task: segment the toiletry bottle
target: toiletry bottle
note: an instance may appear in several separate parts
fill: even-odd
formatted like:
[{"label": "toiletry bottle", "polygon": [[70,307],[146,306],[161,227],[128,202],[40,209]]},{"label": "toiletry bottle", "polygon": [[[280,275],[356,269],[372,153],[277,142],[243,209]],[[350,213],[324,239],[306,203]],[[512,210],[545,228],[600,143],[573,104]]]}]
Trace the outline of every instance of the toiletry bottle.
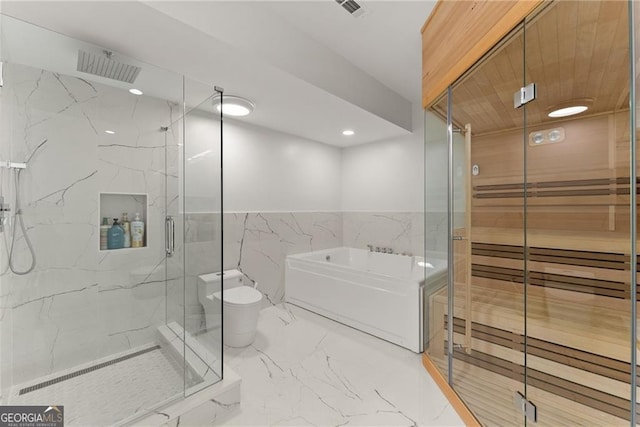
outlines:
[{"label": "toiletry bottle", "polygon": [[131,223],[131,241],[132,247],[137,248],[145,246],[144,243],[145,224],[140,218],[140,214],[136,213],[134,220]]},{"label": "toiletry bottle", "polygon": [[131,225],[128,219],[128,213],[124,212],[123,215],[121,224],[124,232],[124,248],[130,248],[131,246],[131,229],[130,225]]},{"label": "toiletry bottle", "polygon": [[118,218],[114,218],[113,225],[109,228],[108,233],[108,249],[119,249],[123,248],[124,244],[124,231],[118,222]]},{"label": "toiletry bottle", "polygon": [[100,227],[100,250],[104,250],[108,249],[108,232],[110,227],[109,224],[108,219],[107,217],[103,217],[101,226]]}]

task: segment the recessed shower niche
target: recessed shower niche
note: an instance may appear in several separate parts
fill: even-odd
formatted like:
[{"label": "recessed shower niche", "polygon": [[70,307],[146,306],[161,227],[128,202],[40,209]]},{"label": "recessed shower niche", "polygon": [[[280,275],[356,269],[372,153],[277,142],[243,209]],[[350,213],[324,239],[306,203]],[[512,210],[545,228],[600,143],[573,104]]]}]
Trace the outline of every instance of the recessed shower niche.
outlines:
[{"label": "recessed shower niche", "polygon": [[[147,241],[148,225],[147,221],[148,215],[148,199],[147,194],[111,193],[100,193],[100,214],[99,218],[100,224],[100,250],[135,249],[143,248],[147,246]],[[114,235],[114,231],[109,232],[116,222],[116,219],[122,230],[122,241],[120,244],[118,235]],[[109,239],[110,234],[112,238],[110,243]],[[124,224],[128,221],[128,225]]]}]

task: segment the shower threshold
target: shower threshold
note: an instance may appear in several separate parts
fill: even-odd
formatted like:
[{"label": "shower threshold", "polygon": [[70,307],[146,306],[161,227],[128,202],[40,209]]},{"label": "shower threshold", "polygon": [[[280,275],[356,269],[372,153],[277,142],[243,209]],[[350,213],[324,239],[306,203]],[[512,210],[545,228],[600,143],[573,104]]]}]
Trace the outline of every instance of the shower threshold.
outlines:
[{"label": "shower threshold", "polygon": [[[120,353],[22,384],[13,387],[6,404],[13,405],[63,405],[65,414],[65,425],[75,426],[100,425],[123,425],[151,414],[161,413],[160,408],[182,399],[184,395],[207,387],[219,380],[220,364],[209,352],[195,355],[189,346],[192,339],[187,333],[186,346],[183,342],[184,332],[178,324],[171,324],[158,328],[158,341]],[[186,348],[186,364],[181,361]]]}]

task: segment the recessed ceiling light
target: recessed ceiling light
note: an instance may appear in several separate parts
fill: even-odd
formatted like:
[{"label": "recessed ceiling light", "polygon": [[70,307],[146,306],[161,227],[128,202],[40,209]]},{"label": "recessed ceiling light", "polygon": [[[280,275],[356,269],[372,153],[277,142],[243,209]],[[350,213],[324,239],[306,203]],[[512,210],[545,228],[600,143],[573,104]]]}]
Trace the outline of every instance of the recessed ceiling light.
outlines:
[{"label": "recessed ceiling light", "polygon": [[573,115],[581,113],[587,110],[589,106],[581,105],[576,105],[558,109],[550,112],[548,116],[553,118],[564,117]]},{"label": "recessed ceiling light", "polygon": [[129,89],[129,91],[131,94],[139,96],[143,94],[143,92],[142,91],[138,89],[132,88],[133,89]]},{"label": "recessed ceiling light", "polygon": [[216,95],[213,99],[213,104],[218,112],[222,111],[223,115],[235,116],[237,117],[246,116],[255,110],[255,104],[251,101],[245,98],[233,95],[222,95],[222,103],[220,95]]},{"label": "recessed ceiling light", "polygon": [[109,130],[105,130],[105,133],[109,134],[110,135],[111,135],[115,134],[115,131]]},{"label": "recessed ceiling light", "polygon": [[355,134],[356,133],[352,130],[344,130],[343,129],[342,134],[346,136],[351,136]]}]

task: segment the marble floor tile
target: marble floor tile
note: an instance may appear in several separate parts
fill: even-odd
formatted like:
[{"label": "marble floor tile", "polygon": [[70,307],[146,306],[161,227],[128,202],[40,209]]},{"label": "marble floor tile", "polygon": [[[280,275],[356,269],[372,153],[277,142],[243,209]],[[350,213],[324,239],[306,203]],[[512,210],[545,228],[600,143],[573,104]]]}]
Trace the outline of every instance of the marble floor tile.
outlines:
[{"label": "marble floor tile", "polygon": [[[260,314],[256,340],[251,346],[241,349],[225,347],[225,362],[242,377],[241,409],[229,418],[217,421],[226,426],[463,426],[464,424],[432,379],[422,367],[420,355],[292,305],[280,304],[263,309]],[[206,345],[216,347],[211,338],[205,334],[197,337]],[[192,420],[193,425],[208,425],[206,420]]]}]

